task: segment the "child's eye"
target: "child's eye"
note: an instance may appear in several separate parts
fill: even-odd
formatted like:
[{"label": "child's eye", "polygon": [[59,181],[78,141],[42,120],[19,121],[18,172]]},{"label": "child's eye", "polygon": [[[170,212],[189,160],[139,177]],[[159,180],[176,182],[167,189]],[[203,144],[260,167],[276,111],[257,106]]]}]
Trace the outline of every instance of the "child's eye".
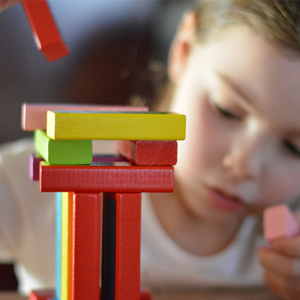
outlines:
[{"label": "child's eye", "polygon": [[228,110],[223,108],[219,105],[212,101],[209,101],[210,105],[212,108],[212,109],[216,111],[224,117],[229,119],[236,120],[241,120],[240,116],[237,115],[233,113]]},{"label": "child's eye", "polygon": [[289,152],[291,154],[295,157],[298,158],[300,158],[300,149],[297,147],[292,143],[288,141],[284,141],[284,145],[285,147]]}]

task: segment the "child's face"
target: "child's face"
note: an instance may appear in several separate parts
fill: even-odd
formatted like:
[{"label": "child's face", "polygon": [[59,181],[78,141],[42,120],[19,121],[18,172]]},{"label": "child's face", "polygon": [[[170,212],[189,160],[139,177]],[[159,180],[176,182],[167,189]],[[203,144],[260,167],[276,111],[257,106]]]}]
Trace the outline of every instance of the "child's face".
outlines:
[{"label": "child's face", "polygon": [[177,83],[177,89],[171,109],[187,115],[187,139],[179,144],[179,160],[176,169],[176,174],[185,206],[196,216],[208,215],[229,220],[233,217],[242,218],[247,214],[259,212],[266,206],[284,202],[289,204],[300,195],[300,57],[283,55],[277,47],[267,42],[244,26],[236,26],[221,32],[220,38],[203,45],[198,44],[192,48],[190,55]]}]

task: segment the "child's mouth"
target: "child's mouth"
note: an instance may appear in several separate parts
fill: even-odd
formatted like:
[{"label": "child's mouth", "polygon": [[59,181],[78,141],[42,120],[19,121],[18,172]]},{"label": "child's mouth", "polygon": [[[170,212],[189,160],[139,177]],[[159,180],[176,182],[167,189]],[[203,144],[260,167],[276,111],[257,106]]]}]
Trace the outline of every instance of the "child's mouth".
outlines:
[{"label": "child's mouth", "polygon": [[209,187],[211,188],[207,188],[209,200],[216,208],[226,211],[231,212],[236,212],[242,210],[245,206],[244,202],[239,197],[232,195],[226,193],[218,189]]}]

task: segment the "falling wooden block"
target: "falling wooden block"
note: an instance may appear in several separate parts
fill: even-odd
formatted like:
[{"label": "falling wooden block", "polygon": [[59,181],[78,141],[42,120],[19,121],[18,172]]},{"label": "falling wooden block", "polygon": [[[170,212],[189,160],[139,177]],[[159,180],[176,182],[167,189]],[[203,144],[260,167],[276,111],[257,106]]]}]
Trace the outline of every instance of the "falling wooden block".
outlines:
[{"label": "falling wooden block", "polygon": [[172,192],[174,185],[174,168],[171,166],[132,166],[125,163],[121,163],[126,165],[119,165],[120,163],[109,163],[108,165],[99,163],[91,166],[57,166],[50,165],[45,162],[40,162],[40,188],[42,192],[55,192],[68,191],[94,193],[95,192],[134,192]]},{"label": "falling wooden block", "polygon": [[277,205],[268,208],[264,210],[263,216],[264,230],[264,236],[267,241],[270,242],[277,238],[282,237],[291,237],[297,235],[299,232],[299,227],[298,223],[294,217],[292,213],[286,205]]},{"label": "falling wooden block", "polygon": [[21,0],[30,25],[32,30],[35,41],[38,48],[44,55],[49,62],[54,61],[65,56],[69,54],[69,50],[63,41],[57,28],[49,7],[46,0]]},{"label": "falling wooden block", "polygon": [[34,139],[35,149],[37,153],[41,156],[49,163],[53,165],[87,165],[91,163],[93,158],[93,145],[91,140],[66,140],[68,141],[60,140],[54,140],[48,137],[45,132],[37,129],[34,133]]},{"label": "falling wooden block", "polygon": [[[21,125],[23,130],[28,131],[34,131],[38,129],[42,130],[46,130],[47,118],[47,110],[57,110],[80,111],[143,111],[145,112],[149,110],[148,107],[117,106],[92,105],[60,104],[43,104],[23,103],[21,113]],[[29,0],[27,1],[33,1]]]},{"label": "falling wooden block", "polygon": [[168,141],[146,140],[129,141],[127,140],[118,140],[116,144],[117,146],[117,152],[128,159],[133,163],[137,165],[142,165],[146,166],[155,165],[157,166],[162,165],[175,165],[177,162],[177,141]]},{"label": "falling wooden block", "polygon": [[125,194],[104,194],[104,225],[103,256],[102,260],[103,262],[101,299],[112,300],[128,300],[126,299],[136,300],[140,300],[140,254],[141,232],[141,193],[129,193]]},{"label": "falling wooden block", "polygon": [[84,299],[95,300],[99,300],[100,265],[100,247],[101,213],[101,197],[100,193],[93,194],[91,193],[74,193],[72,201],[73,203],[73,215],[72,246],[72,300],[80,300]]},{"label": "falling wooden block", "polygon": [[81,112],[47,111],[47,135],[56,140],[71,140],[75,139],[80,140],[181,140],[185,139],[185,126],[186,120],[185,115],[174,113],[167,113],[161,112],[157,113],[141,112]]}]

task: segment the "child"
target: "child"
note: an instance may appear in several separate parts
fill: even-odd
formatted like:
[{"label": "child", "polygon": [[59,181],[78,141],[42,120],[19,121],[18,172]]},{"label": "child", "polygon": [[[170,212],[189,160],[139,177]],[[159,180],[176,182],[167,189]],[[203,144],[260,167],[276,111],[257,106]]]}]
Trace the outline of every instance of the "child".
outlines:
[{"label": "child", "polygon": [[[257,218],[265,207],[280,203],[294,203],[300,195],[300,85],[300,40],[299,35],[300,1],[210,0],[201,0],[192,12],[186,14],[172,47],[169,64],[169,76],[173,85],[173,91],[168,109],[187,114],[187,139],[180,144],[178,164],[175,169],[176,182],[174,194],[150,194],[152,207],[159,224],[144,225],[143,234],[147,230],[141,248],[154,244],[155,249],[142,251],[144,270],[151,270],[148,280],[156,284],[223,286],[230,285],[256,285],[263,282],[261,276],[263,271],[267,286],[284,299],[300,299],[300,237],[276,240],[270,248],[262,247],[257,251],[260,240],[257,234]],[[147,224],[146,211],[143,224]],[[155,258],[158,264],[152,263]]]},{"label": "child", "polygon": [[[173,194],[145,194],[143,200],[142,231],[142,280],[151,287],[256,286],[266,283],[281,299],[300,299],[300,237],[278,239],[268,248],[264,247],[259,220],[264,207],[280,203],[294,204],[300,195],[300,118],[300,90],[298,82],[300,75],[300,43],[298,23],[300,15],[300,1],[254,0],[201,0],[192,11],[185,15],[171,49],[169,65],[170,86],[168,96],[157,106],[161,110],[177,111],[187,115],[187,139],[179,145],[179,159],[175,171],[175,190]],[[28,290],[30,277],[42,286],[51,283],[53,258],[39,245],[48,240],[47,251],[52,252],[52,228],[55,228],[53,214],[55,210],[53,202],[41,198],[51,197],[47,194],[40,195],[36,187],[24,182],[27,170],[19,166],[27,157],[31,145],[21,141],[2,150],[0,170],[1,177],[1,207],[7,203],[7,207],[15,206],[11,212],[4,208],[0,218],[0,249],[17,260],[23,273],[23,290]],[[22,217],[22,221],[12,220],[15,215]],[[44,227],[38,227],[43,220]],[[47,267],[41,266],[46,261]],[[28,194],[26,202],[23,197]]]}]

